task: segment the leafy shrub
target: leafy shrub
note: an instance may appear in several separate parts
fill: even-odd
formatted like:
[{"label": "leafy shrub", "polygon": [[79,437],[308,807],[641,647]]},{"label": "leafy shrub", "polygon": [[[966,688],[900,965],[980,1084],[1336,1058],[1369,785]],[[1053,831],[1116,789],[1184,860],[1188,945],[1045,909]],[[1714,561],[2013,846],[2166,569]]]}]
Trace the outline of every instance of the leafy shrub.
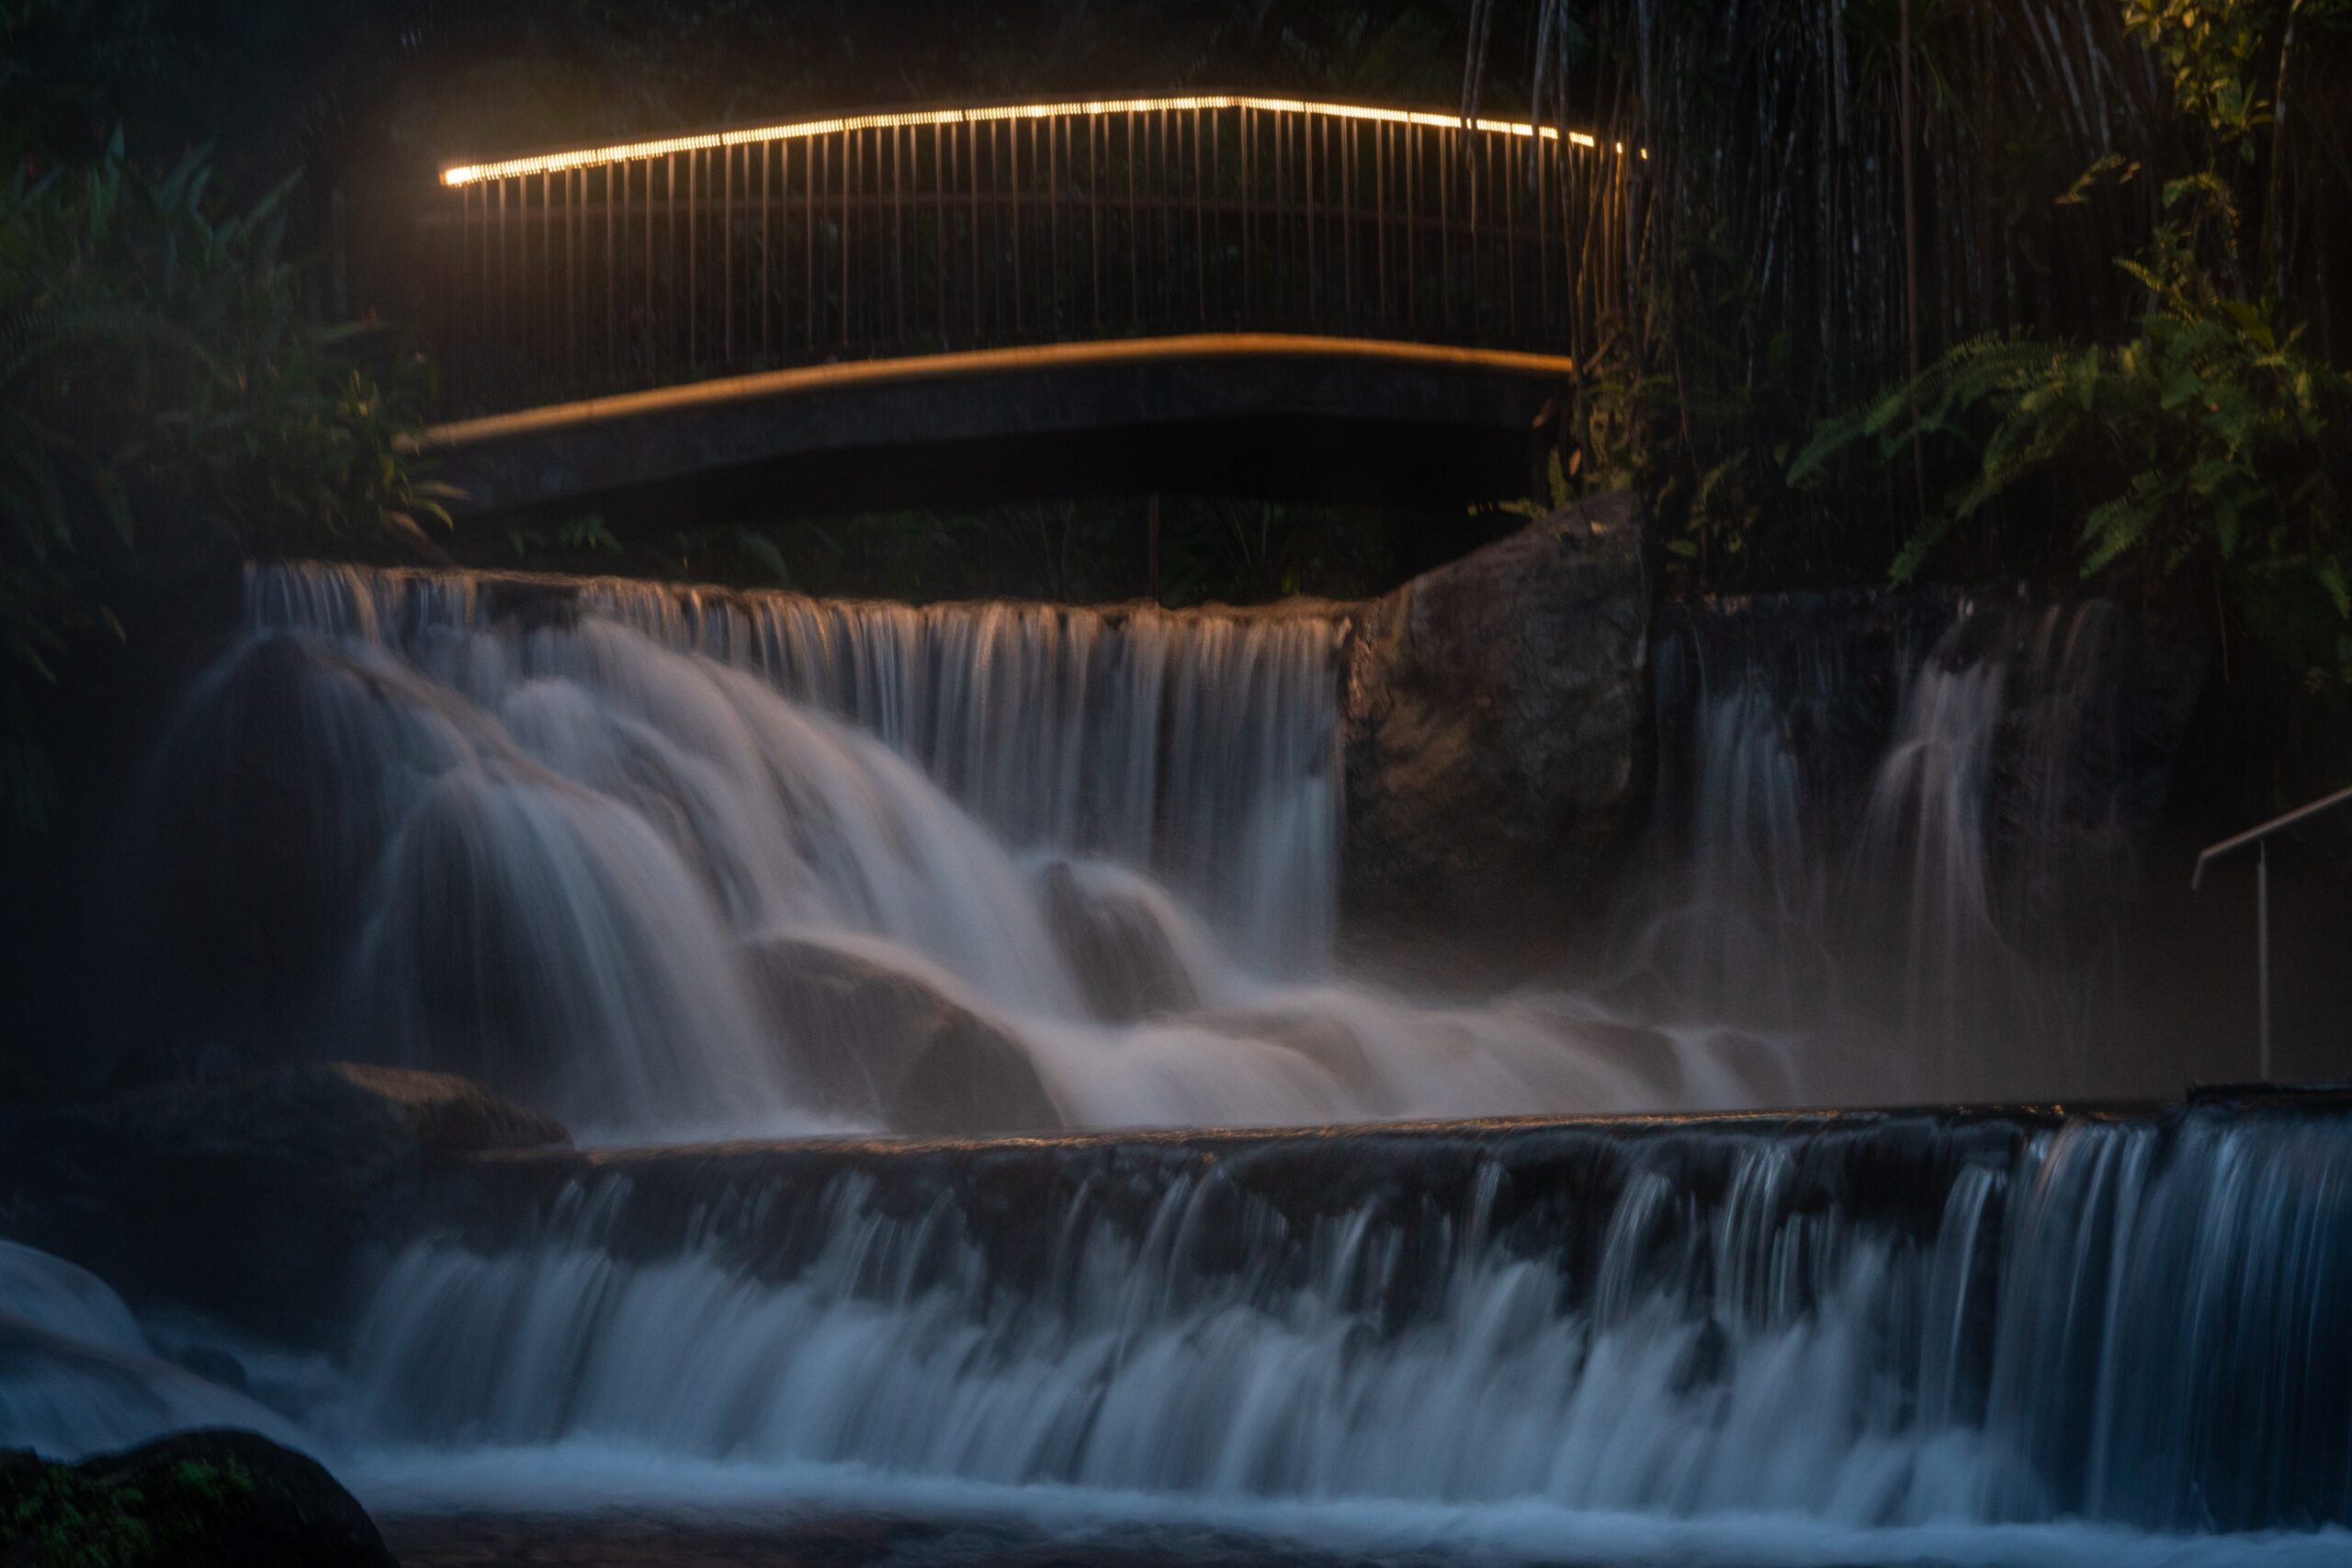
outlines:
[{"label": "leafy shrub", "polygon": [[[2172,75],[2177,109],[2210,154],[2205,170],[2165,185],[2160,221],[2141,254],[2117,261],[2144,294],[2133,333],[2114,343],[2064,343],[2002,333],[1972,338],[1862,409],[1826,423],[1789,467],[1792,483],[1816,479],[1838,454],[1867,441],[1888,462],[1917,442],[1957,443],[1970,457],[1968,476],[1913,535],[1894,563],[1898,581],[1917,574],[1953,531],[2030,483],[2042,505],[2080,508],[2071,551],[2083,575],[2130,571],[2160,582],[2187,572],[2238,608],[2242,624],[2311,690],[2352,682],[2352,376],[2307,348],[2301,328],[2284,324],[2277,299],[2250,288],[2230,170],[2256,162],[2256,134],[2273,116],[2249,74],[2279,9],[2268,0],[2124,0],[2126,26],[2147,39]],[[2140,171],[2111,156],[2089,169],[2061,203],[2079,203],[2093,182],[2119,171],[2127,182]]]},{"label": "leafy shrub", "polygon": [[157,534],[198,513],[221,519],[257,552],[423,538],[427,523],[447,524],[444,490],[418,478],[401,447],[417,399],[413,372],[389,391],[355,366],[345,351],[356,328],[320,326],[306,310],[297,266],[284,255],[285,186],[245,211],[218,217],[206,156],[193,153],[157,177],[128,164],[119,141],[91,165],[35,175],[21,165],[0,184],[0,784],[19,818],[39,818],[50,790],[31,717],[31,692],[58,678],[58,661],[75,637],[102,626],[120,635],[109,588]]},{"label": "leafy shrub", "polygon": [[[2273,607],[2254,625],[2296,645],[2281,651],[2342,679],[2352,679],[2352,378],[2302,353],[2296,332],[2279,330],[2270,302],[2229,299],[2197,258],[2199,229],[2228,219],[2226,205],[2211,186],[2177,181],[2166,204],[2204,207],[2204,219],[2164,225],[2146,256],[2124,264],[2150,295],[2136,334],[2119,344],[2075,346],[1997,335],[1961,344],[1913,381],[1825,427],[1792,465],[1792,480],[1810,479],[1839,450],[1867,438],[1891,461],[1916,435],[1962,438],[1979,453],[1975,472],[1911,538],[1894,566],[1898,581],[1917,575],[1950,530],[2030,479],[2047,479],[2086,505],[2074,547],[2083,574],[2138,564],[2163,577],[2194,565]],[[2299,580],[2323,597],[2340,625],[2322,630],[2277,602]]]}]

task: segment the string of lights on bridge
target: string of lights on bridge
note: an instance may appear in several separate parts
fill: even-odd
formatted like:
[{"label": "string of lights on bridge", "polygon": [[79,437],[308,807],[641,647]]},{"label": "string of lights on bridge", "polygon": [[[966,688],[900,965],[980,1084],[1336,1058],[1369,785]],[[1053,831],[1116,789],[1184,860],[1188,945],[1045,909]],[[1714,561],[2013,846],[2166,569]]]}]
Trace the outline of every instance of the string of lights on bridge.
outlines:
[{"label": "string of lights on bridge", "polygon": [[[635,141],[447,167],[440,173],[443,185],[454,188],[483,182],[866,130],[973,124],[1024,119],[1230,109],[1324,117],[1442,130],[1465,130],[1557,141],[1592,150],[1599,144],[1591,133],[1518,121],[1297,99],[1222,95],[1114,99],[871,113]],[[1623,141],[1613,144],[1620,155],[1627,151]]]}]

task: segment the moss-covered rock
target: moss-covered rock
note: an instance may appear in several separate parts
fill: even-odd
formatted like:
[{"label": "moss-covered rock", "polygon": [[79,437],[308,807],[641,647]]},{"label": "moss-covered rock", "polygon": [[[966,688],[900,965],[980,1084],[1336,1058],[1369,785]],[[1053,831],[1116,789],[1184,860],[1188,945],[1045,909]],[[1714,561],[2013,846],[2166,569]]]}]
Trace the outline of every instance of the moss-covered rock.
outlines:
[{"label": "moss-covered rock", "polygon": [[0,1568],[396,1568],[394,1560],[362,1507],[315,1461],[248,1431],[184,1432],[133,1450],[68,1465],[45,1462],[29,1454],[0,1454]]}]

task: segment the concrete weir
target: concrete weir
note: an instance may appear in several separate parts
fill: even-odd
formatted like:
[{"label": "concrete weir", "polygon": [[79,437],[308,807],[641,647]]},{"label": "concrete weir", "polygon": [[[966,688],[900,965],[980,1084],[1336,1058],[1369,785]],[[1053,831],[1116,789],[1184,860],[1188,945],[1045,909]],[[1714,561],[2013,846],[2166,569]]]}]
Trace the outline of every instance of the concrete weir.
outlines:
[{"label": "concrete weir", "polygon": [[739,1463],[822,1461],[992,1483],[1046,1481],[1209,1496],[1416,1498],[1452,1506],[1537,1496],[1573,1507],[1703,1515],[1770,1506],[1857,1527],[2073,1518],[2156,1531],[2343,1524],[2352,1417],[2352,1108],[2341,1096],[2277,1096],[2131,1109],[2049,1107],[1510,1121],[1262,1133],[1130,1133],[955,1142],[820,1141],[629,1151],[528,1150],[473,1156],[447,1182],[433,1230],[387,1266],[351,1337],[351,1368],[379,1435],[537,1447],[589,1433]]}]

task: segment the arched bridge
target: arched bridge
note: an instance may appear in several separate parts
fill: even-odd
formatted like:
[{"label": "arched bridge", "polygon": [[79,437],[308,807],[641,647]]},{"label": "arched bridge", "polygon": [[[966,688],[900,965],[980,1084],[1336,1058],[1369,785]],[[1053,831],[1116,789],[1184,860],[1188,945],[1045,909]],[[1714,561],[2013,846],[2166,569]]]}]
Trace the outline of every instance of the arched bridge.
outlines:
[{"label": "arched bridge", "polygon": [[781,513],[1110,489],[1226,490],[1398,502],[1444,502],[1525,491],[1533,429],[1573,370],[1569,354],[1618,303],[1628,183],[1642,156],[1552,126],[1237,95],[883,111],[545,153],[444,169],[423,311],[452,414],[424,443],[481,512],[674,502],[684,485],[707,505]]}]

